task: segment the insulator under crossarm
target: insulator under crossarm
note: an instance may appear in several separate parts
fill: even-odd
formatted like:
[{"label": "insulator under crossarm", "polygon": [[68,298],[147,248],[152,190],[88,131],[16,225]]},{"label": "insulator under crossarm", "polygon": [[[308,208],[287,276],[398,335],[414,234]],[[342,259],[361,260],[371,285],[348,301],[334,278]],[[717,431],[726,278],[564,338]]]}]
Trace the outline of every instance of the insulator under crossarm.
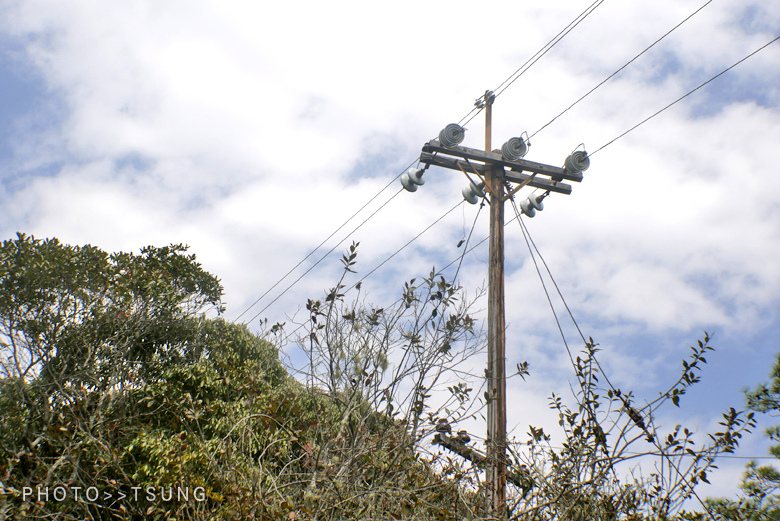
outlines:
[{"label": "insulator under crossarm", "polygon": [[479,198],[485,197],[484,190],[484,182],[481,182],[476,185],[473,183],[469,183],[469,185],[461,191],[464,198],[468,203],[472,204],[476,204]]},{"label": "insulator under crossarm", "polygon": [[412,192],[416,191],[418,186],[422,186],[425,182],[424,175],[423,177],[424,170],[414,169],[416,168],[411,168],[401,176],[401,182],[403,186],[407,191]]},{"label": "insulator under crossarm", "polygon": [[542,202],[544,195],[535,196],[531,195],[525,200],[520,203],[522,213],[526,215],[530,218],[534,217],[537,211],[541,211],[545,208]]}]

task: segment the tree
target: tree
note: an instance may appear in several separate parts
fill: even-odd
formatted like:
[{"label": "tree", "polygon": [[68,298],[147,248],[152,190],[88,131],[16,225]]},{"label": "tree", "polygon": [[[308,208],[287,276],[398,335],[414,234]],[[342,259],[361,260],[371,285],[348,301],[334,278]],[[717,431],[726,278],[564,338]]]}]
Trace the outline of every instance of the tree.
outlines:
[{"label": "tree", "polygon": [[[780,520],[780,473],[773,465],[759,465],[754,460],[747,464],[740,487],[743,493],[736,501],[723,498],[710,500],[712,507],[720,513],[724,519],[735,520]],[[747,406],[754,411],[773,414],[780,410],[780,354],[770,375],[772,380],[769,384],[761,383],[754,390],[746,392]],[[770,440],[777,442],[780,437],[780,424],[767,428],[766,433]],[[780,457],[780,443],[770,447],[771,454],[776,458]]]},{"label": "tree", "polygon": [[313,466],[307,489],[307,498],[316,498],[309,509],[314,519],[343,519],[346,511],[362,519],[476,519],[486,513],[479,477],[453,460],[431,453],[430,440],[439,419],[453,424],[479,412],[470,387],[459,370],[460,364],[484,348],[484,337],[469,314],[472,302],[466,299],[465,292],[432,268],[428,276],[406,282],[397,301],[381,307],[364,303],[361,281],[352,285],[354,299],[346,300],[347,278],[354,273],[358,243],[354,243],[342,258],[343,270],[341,278],[321,299],[308,301],[306,319],[297,324],[296,344],[306,357],[307,365],[299,370],[307,393],[316,408],[326,398],[336,423],[319,423],[310,451]]},{"label": "tree", "polygon": [[[451,505],[433,502],[423,516],[466,516],[470,519],[488,519],[482,470],[485,460],[469,442],[447,444],[457,455],[448,454],[429,444],[437,430],[452,431],[456,422],[480,414],[490,396],[470,392],[480,384],[480,377],[463,379],[461,363],[480,351],[484,340],[469,312],[472,304],[464,298],[463,291],[434,270],[426,277],[406,283],[398,301],[380,308],[362,304],[359,295],[347,303],[348,279],[356,262],[356,243],[343,257],[344,273],[336,285],[326,293],[325,299],[307,302],[308,320],[299,324],[299,345],[308,357],[308,366],[302,373],[308,391],[325,390],[335,401],[344,426],[359,426],[352,430],[339,428],[335,440],[345,439],[351,450],[339,455],[336,476],[352,477],[339,485],[356,497],[367,492],[408,502],[412,510],[421,504],[420,495],[395,495],[375,479],[368,490],[356,474],[349,474],[360,454],[376,452],[363,435],[372,429],[363,429],[376,410],[398,419],[407,430],[401,432],[408,447],[437,471],[440,480],[455,478],[457,495]],[[598,344],[588,338],[581,355],[572,361],[576,381],[575,406],[569,409],[559,396],[551,396],[551,407],[558,411],[564,438],[563,448],[552,447],[551,438],[542,428],[529,426],[529,440],[509,446],[512,457],[509,514],[512,519],[556,520],[561,519],[667,519],[673,517],[702,481],[706,483],[719,454],[731,452],[754,425],[753,415],[729,408],[723,415],[719,431],[711,434],[707,443],[696,445],[693,432],[680,424],[669,430],[656,426],[655,417],[663,406],[678,406],[689,388],[699,382],[711,338],[706,334],[682,363],[680,376],[649,403],[640,403],[631,392],[618,389],[611,385],[597,360]],[[642,456],[654,456],[661,462],[645,476],[630,470],[631,462]],[[327,460],[333,454],[333,438],[325,437],[326,442],[316,447],[317,457]],[[384,463],[374,460],[368,468],[359,466],[362,472],[373,472]],[[311,478],[321,490],[328,490],[328,479]],[[518,375],[529,374],[528,363],[518,364]],[[382,509],[367,511],[376,518],[382,519]],[[360,409],[366,401],[374,407]],[[360,281],[349,288],[360,290]]]},{"label": "tree", "polygon": [[[34,485],[66,484],[76,486],[98,483],[106,467],[123,474],[117,462],[126,424],[133,420],[127,396],[160,379],[169,365],[200,357],[202,325],[196,315],[211,308],[220,311],[221,287],[217,279],[204,271],[182,245],[143,249],[140,255],[121,253],[110,255],[93,246],[73,247],[52,239],[43,241],[19,233],[16,239],[4,241],[0,247],[0,410],[3,428],[0,432],[0,476],[13,499]],[[32,508],[36,502],[12,501],[14,508]]]},{"label": "tree", "polygon": [[[200,315],[210,308],[221,312],[219,280],[203,271],[182,245],[143,249],[140,255],[120,253],[110,255],[92,246],[77,247],[21,235],[0,245],[0,347],[3,359],[0,386],[0,511],[3,515],[44,519],[341,519],[347,511],[367,516],[449,519],[479,500],[453,480],[443,480],[414,450],[419,438],[394,414],[391,400],[380,411],[378,396],[369,393],[391,362],[371,358],[380,351],[360,350],[359,339],[366,346],[409,345],[416,349],[415,361],[425,360],[422,341],[430,335],[440,340],[441,357],[472,325],[468,317],[451,318],[432,327],[433,319],[415,316],[416,326],[398,336],[396,329],[387,330],[383,310],[354,308],[349,328],[317,329],[308,339],[327,349],[326,366],[333,370],[327,379],[307,386],[290,377],[280,362],[277,347],[242,326]],[[453,293],[442,281],[429,281],[436,298],[423,300],[414,286],[406,287],[402,310],[444,310],[435,299],[450,301]],[[420,424],[426,393],[418,374],[413,411]],[[322,304],[311,301],[310,324],[320,325]],[[331,291],[324,300],[332,311],[340,297]],[[378,393],[389,398],[409,389]],[[436,367],[435,357],[429,357],[428,367]]]}]

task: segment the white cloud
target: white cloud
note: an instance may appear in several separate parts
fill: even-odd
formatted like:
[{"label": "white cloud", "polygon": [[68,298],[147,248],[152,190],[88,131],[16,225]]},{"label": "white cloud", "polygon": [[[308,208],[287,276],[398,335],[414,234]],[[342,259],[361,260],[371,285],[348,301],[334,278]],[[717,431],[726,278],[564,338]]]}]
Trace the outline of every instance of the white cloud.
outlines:
[{"label": "white cloud", "polygon": [[[416,158],[421,145],[447,123],[460,120],[486,88],[495,88],[584,8],[572,1],[534,6],[502,1],[433,3],[401,1],[385,6],[356,2],[142,2],[121,6],[93,1],[26,0],[0,7],[2,37],[21,43],[49,92],[15,139],[15,156],[0,158],[1,231],[8,238],[17,230],[115,250],[173,242],[187,242],[206,267],[223,279],[230,313],[235,317]],[[660,379],[703,328],[722,331],[724,356],[742,358],[749,348],[763,362],[777,348],[767,340],[778,332],[780,220],[778,213],[778,52],[776,43],[661,115],[592,156],[591,168],[570,196],[553,195],[545,201],[546,209],[527,224],[584,331],[605,347],[602,357],[622,386],[633,383],[650,393],[649,382],[636,382],[635,371]],[[780,7],[758,2],[735,5],[713,3],[620,74],[534,137],[528,159],[558,165],[582,141],[591,152],[775,36]],[[531,134],[697,8],[700,1],[605,3],[496,99],[492,146],[527,129]],[[507,297],[510,361],[528,359],[547,383],[566,390],[570,368],[517,224],[507,227]],[[455,204],[465,180],[460,173],[431,168],[417,194],[401,193],[335,252],[339,255],[352,240],[361,241],[358,278],[379,264]],[[478,209],[467,205],[457,209],[365,282],[372,299],[394,298],[399,282],[448,263],[463,252],[454,245],[467,234]],[[334,282],[339,266],[335,253],[267,311],[272,321],[283,320]],[[245,317],[252,316],[398,190],[395,183]],[[465,258],[460,280],[470,290],[484,283],[487,251],[485,244]],[[545,423],[547,388],[511,391],[532,405],[528,414]],[[741,398],[734,382],[709,402],[709,413]],[[482,115],[469,122],[466,146],[482,147]],[[482,211],[471,245],[486,236],[487,211]],[[511,422],[534,423],[518,410]],[[755,374],[737,362],[741,376]],[[723,367],[713,377],[729,380]]]}]

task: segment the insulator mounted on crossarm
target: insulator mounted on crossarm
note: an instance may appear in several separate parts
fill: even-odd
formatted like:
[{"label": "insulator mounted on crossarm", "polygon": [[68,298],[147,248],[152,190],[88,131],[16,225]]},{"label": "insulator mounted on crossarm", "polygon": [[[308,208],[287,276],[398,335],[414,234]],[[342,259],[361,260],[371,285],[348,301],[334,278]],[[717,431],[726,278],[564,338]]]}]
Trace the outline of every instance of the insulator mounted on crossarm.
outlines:
[{"label": "insulator mounted on crossarm", "polygon": [[532,194],[525,200],[520,204],[522,213],[526,215],[530,218],[534,217],[537,211],[542,211],[544,208],[542,201],[547,194],[543,194],[536,196]]},{"label": "insulator mounted on crossarm", "polygon": [[590,161],[587,152],[578,150],[569,155],[566,159],[564,164],[564,168],[567,173],[574,174],[578,174],[588,169],[590,165]]},{"label": "insulator mounted on crossarm", "polygon": [[485,182],[479,182],[476,186],[472,181],[469,185],[462,190],[462,194],[464,198],[468,203],[472,204],[476,204],[480,198],[485,196],[484,190]]},{"label": "insulator mounted on crossarm", "polygon": [[407,191],[411,192],[415,192],[417,188],[425,183],[424,175],[424,170],[413,168],[408,168],[410,169],[401,176],[401,181],[402,185]]},{"label": "insulator mounted on crossarm", "polygon": [[457,124],[453,123],[446,126],[439,134],[439,142],[445,147],[453,147],[461,143],[465,137],[465,131],[466,129]]},{"label": "insulator mounted on crossarm", "polygon": [[501,148],[502,156],[505,159],[509,161],[515,161],[525,156],[528,151],[528,144],[520,137],[513,137],[503,144]]}]

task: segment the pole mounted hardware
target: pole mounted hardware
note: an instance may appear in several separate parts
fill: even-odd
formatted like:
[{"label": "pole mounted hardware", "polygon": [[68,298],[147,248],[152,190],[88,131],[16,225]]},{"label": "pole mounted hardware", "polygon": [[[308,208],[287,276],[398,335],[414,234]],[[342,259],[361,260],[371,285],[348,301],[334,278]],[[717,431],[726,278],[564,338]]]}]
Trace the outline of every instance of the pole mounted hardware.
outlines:
[{"label": "pole mounted hardware", "polygon": [[532,194],[524,201],[520,204],[522,213],[526,215],[530,218],[534,217],[537,211],[542,211],[544,208],[542,201],[546,195],[544,194],[536,196]]},{"label": "pole mounted hardware", "polygon": [[462,190],[462,194],[464,198],[468,203],[472,204],[476,204],[480,198],[486,197],[484,191],[485,186],[484,182],[480,181],[476,185],[472,180],[467,187]]},{"label": "pole mounted hardware", "polygon": [[461,143],[465,136],[465,129],[457,124],[452,123],[446,126],[439,134],[439,140],[444,147],[452,147]]},{"label": "pole mounted hardware", "polygon": [[574,174],[578,174],[590,167],[590,159],[585,151],[575,151],[567,157],[564,166],[565,171]]},{"label": "pole mounted hardware", "polygon": [[521,137],[513,137],[503,144],[501,150],[503,158],[512,161],[522,158],[527,154],[529,146]]},{"label": "pole mounted hardware", "polygon": [[417,188],[425,183],[424,175],[424,170],[417,169],[413,168],[409,168],[401,177],[401,181],[403,188],[410,192],[415,192]]},{"label": "pole mounted hardware", "polygon": [[[455,436],[449,435],[451,434],[438,432],[434,435],[433,442],[453,452],[470,461],[482,469],[488,465],[488,458],[478,450],[468,445],[470,438],[466,432],[462,430]],[[521,488],[529,487],[530,475],[526,469],[521,468],[521,472],[507,472],[507,480],[512,483]]]},{"label": "pole mounted hardware", "polygon": [[[542,200],[551,193],[571,194],[572,186],[562,181],[581,182],[590,162],[587,152],[578,148],[565,159],[563,168],[524,159],[530,146],[526,132],[505,142],[499,150],[492,150],[492,111],[495,95],[489,90],[475,102],[475,107],[485,110],[485,151],[461,146],[466,129],[457,124],[447,125],[439,134],[439,139],[431,140],[423,146],[420,161],[426,169],[433,165],[462,172],[468,178],[468,185],[460,192],[467,202],[474,205],[481,199],[488,199],[490,205],[489,248],[486,393],[490,398],[488,403],[486,451],[484,455],[467,445],[469,438],[466,432],[451,437],[451,427],[445,418],[438,421],[434,441],[485,469],[488,506],[497,520],[507,519],[506,494],[507,480],[514,483],[526,493],[532,485],[530,476],[508,472],[507,447],[506,386],[506,334],[504,280],[504,202],[525,186],[543,190],[539,195],[532,194],[520,203],[523,214],[531,218],[544,207]],[[421,170],[411,169],[400,178],[404,188],[412,192],[423,183]]]},{"label": "pole mounted hardware", "polygon": [[[500,151],[486,151],[455,145],[446,145],[439,140],[431,140],[422,147],[420,162],[428,166],[436,166],[464,172],[467,176],[474,175],[477,179],[470,178],[467,188],[471,185],[479,186],[480,182],[484,183],[492,166],[503,168],[505,178],[508,182],[521,184],[546,191],[570,195],[573,187],[561,181],[581,182],[583,178],[582,172],[588,169],[590,161],[585,151],[575,151],[566,158],[563,168],[522,159],[528,150],[527,142],[519,138],[512,138],[505,143]],[[464,194],[464,198],[470,202],[472,201]],[[444,129],[440,134],[446,133]]]}]

